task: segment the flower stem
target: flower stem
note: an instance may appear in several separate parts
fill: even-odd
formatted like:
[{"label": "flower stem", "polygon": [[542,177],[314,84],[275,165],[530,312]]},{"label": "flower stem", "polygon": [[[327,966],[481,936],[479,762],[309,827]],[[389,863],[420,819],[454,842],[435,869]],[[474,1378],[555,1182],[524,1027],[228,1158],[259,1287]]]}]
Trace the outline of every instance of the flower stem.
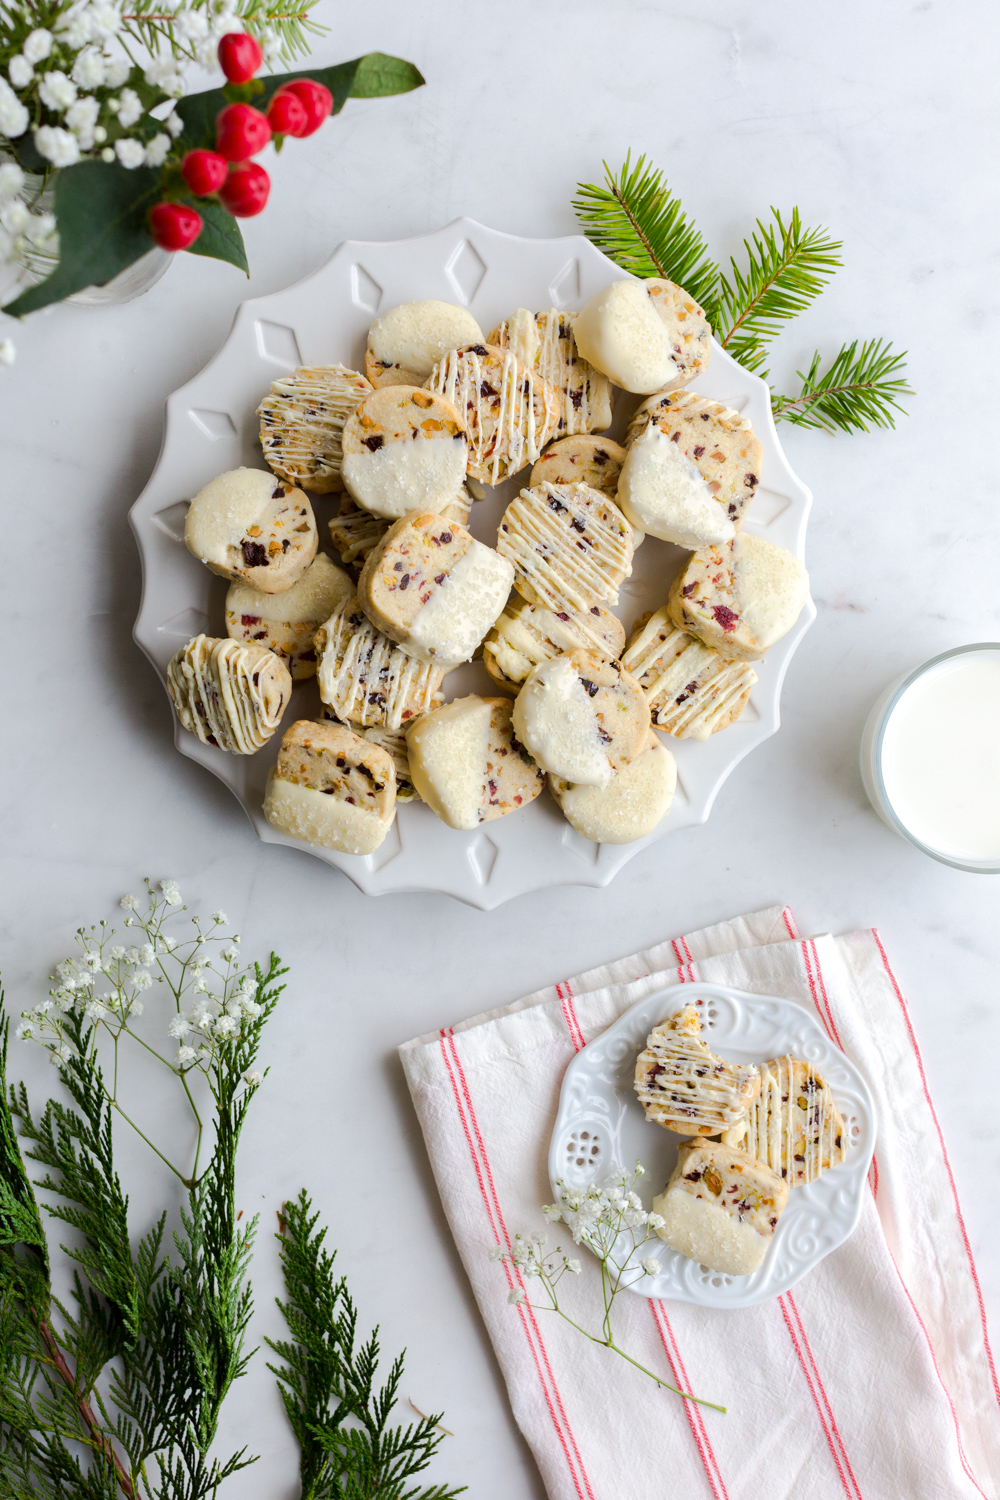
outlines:
[{"label": "flower stem", "polygon": [[140,1500],[131,1480],[113,1446],[109,1437],[104,1433],[88,1400],[78,1393],[74,1375],[46,1320],[35,1316],[39,1332],[50,1354],[52,1366],[76,1399],[78,1410],[93,1439],[96,1449],[113,1468],[119,1486],[128,1500]]},{"label": "flower stem", "polygon": [[129,1125],[182,1183],[186,1188],[191,1189],[194,1185],[193,1181],[185,1177],[155,1145],[141,1129],[121,1107],[115,1098],[108,1097],[108,1102]]}]

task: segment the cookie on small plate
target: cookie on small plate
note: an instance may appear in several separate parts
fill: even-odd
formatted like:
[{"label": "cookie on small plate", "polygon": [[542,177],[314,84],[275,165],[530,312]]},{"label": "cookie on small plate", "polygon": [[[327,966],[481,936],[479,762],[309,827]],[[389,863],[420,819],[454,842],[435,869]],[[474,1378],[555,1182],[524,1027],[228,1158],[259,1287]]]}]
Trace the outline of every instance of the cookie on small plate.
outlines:
[{"label": "cookie on small plate", "polygon": [[222,474],[201,489],[190,503],[185,522],[185,543],[189,551],[214,572],[231,580],[242,580],[261,592],[273,593],[288,589],[300,578],[317,553],[318,539],[313,509],[305,493],[265,470],[241,468]]},{"label": "cookie on small plate", "polygon": [[465,478],[468,449],[465,427],[456,404],[418,386],[393,385],[376,391],[362,401],[343,427],[343,483],[353,499],[372,514],[394,520],[413,510],[438,512],[456,496]]},{"label": "cookie on small plate", "polygon": [[484,666],[492,679],[502,690],[517,692],[535,665],[576,649],[595,650],[606,656],[619,658],[625,639],[625,630],[621,622],[603,606],[595,605],[584,611],[553,610],[514,595],[484,639],[482,657]]},{"label": "cookie on small plate", "polygon": [[642,618],[637,624],[621,658],[623,665],[637,678],[650,706],[653,727],[678,738],[703,741],[736,721],[745,709],[758,676],[748,663],[725,659],[719,652],[672,625],[666,606]]},{"label": "cookie on small plate", "polygon": [[370,854],[381,845],[395,816],[396,789],[394,764],[388,752],[348,729],[334,724],[299,720],[284,735],[278,757],[268,779],[263,807],[264,816],[274,828],[306,843],[358,855]]},{"label": "cookie on small plate", "polygon": [[514,703],[513,724],[517,737],[544,770],[571,783],[603,788],[647,746],[650,727],[650,710],[637,681],[614,659],[589,651],[573,651],[540,664],[529,674]]},{"label": "cookie on small plate", "polygon": [[598,844],[622,844],[632,842],[652,832],[669,810],[676,789],[677,773],[675,758],[652,732],[644,750],[616,774],[606,787],[572,784],[558,777],[549,777],[550,790],[571,826],[584,837]]},{"label": "cookie on small plate", "polygon": [[760,1077],[755,1066],[732,1063],[714,1055],[701,1037],[700,1020],[696,1009],[689,1004],[654,1027],[636,1061],[634,1087],[648,1120],[683,1136],[713,1136],[743,1123],[760,1087]]},{"label": "cookie on small plate", "polygon": [[493,487],[537,460],[545,444],[554,436],[559,418],[560,396],[543,378],[516,358],[513,352],[481,343],[448,353],[434,369],[427,383],[428,389],[450,400],[462,415],[469,439],[468,473],[475,480]]},{"label": "cookie on small plate", "polygon": [[363,376],[340,365],[325,367],[300,368],[274,381],[256,412],[260,420],[260,439],[265,459],[275,473],[292,484],[322,494],[341,490],[342,431],[345,422],[372,387]]},{"label": "cookie on small plate", "polygon": [[167,666],[167,688],[181,725],[205,743],[235,754],[250,755],[260,749],[275,733],[291,696],[292,678],[283,660],[263,645],[207,637],[201,633],[177,652]]},{"label": "cookie on small plate", "polygon": [[670,620],[730,660],[757,661],[791,629],[805,604],[810,583],[804,565],[790,552],[754,534],[740,532],[725,546],[703,548],[695,552],[672,584],[667,605]]},{"label": "cookie on small plate", "polygon": [[423,385],[438,361],[452,349],[483,342],[482,332],[469,310],[453,304],[436,300],[421,300],[398,305],[376,318],[369,330],[365,360],[365,370],[369,381],[376,388],[393,385]]},{"label": "cookie on small plate", "polygon": [[555,309],[534,313],[519,307],[512,317],[499,324],[484,340],[487,345],[511,349],[521,364],[535,371],[559,393],[561,407],[555,433],[560,437],[604,431],[612,422],[611,382],[580,355],[573,332],[575,314]]},{"label": "cookie on small plate", "polygon": [[633,551],[632,528],[618,508],[606,496],[581,483],[557,485],[546,482],[538,487],[524,490],[508,505],[498,529],[497,551],[515,566],[515,586],[523,598],[559,611],[586,611],[596,604],[617,605],[619,586],[631,573]]},{"label": "cookie on small plate", "polygon": [[848,1144],[846,1127],[828,1085],[811,1064],[802,1059],[786,1055],[760,1065],[761,1089],[743,1124],[725,1133],[722,1140],[768,1166],[793,1188],[816,1180],[822,1173],[846,1160]]},{"label": "cookie on small plate", "polygon": [[315,676],[316,664],[314,637],[317,629],[331,614],[337,603],[353,594],[354,586],[350,576],[323,554],[319,553],[295,584],[278,594],[261,592],[244,583],[234,581],[227,591],[225,613],[227,634],[233,640],[259,643],[286,661],[294,681]]},{"label": "cookie on small plate", "polygon": [[778,1221],[788,1202],[788,1185],[765,1165],[738,1150],[713,1141],[689,1141],[679,1147],[677,1164],[663,1192],[653,1199],[653,1209],[665,1222],[655,1230],[660,1239],[683,1255],[715,1271],[734,1276],[750,1275],[760,1267],[770,1246]]},{"label": "cookie on small plate", "polygon": [[708,366],[711,348],[711,333],[704,311],[686,291],[667,280],[626,278],[614,282],[595,295],[577,316],[575,324],[576,343],[583,356],[615,384],[631,392],[648,394],[675,390],[697,378]]},{"label": "cookie on small plate", "polygon": [[367,620],[355,595],[339,604],[316,634],[317,679],[321,700],[339,719],[357,727],[381,726],[397,731],[420,714],[430,711],[439,701],[444,669],[406,654]]},{"label": "cookie on small plate", "polygon": [[456,829],[469,829],[510,814],[534,800],[544,788],[545,776],[513,734],[511,700],[472,695],[454,701],[421,717],[406,731],[411,777],[420,796],[445,823]]}]

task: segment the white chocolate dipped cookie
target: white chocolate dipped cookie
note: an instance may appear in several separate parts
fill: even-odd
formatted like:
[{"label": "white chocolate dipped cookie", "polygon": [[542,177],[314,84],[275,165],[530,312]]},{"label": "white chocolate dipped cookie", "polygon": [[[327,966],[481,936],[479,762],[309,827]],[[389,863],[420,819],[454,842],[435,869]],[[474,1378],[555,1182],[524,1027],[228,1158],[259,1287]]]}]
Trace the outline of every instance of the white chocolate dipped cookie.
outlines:
[{"label": "white chocolate dipped cookie", "polygon": [[[383,537],[393,523],[390,519],[375,516],[356,505],[346,494],[341,501],[338,515],[329,520],[328,525],[332,543],[346,567],[362,566],[369,553]],[[471,496],[463,485],[455,498],[440,511],[442,517],[467,525],[471,508]]]},{"label": "white chocolate dipped cookie", "polygon": [[378,725],[396,731],[438,704],[444,669],[408,655],[373,626],[362,611],[355,595],[339,604],[316,634],[317,678],[321,700],[342,721],[365,727]]},{"label": "white chocolate dipped cookie", "polygon": [[653,1199],[653,1210],[665,1221],[655,1232],[667,1245],[702,1265],[727,1275],[750,1275],[760,1267],[772,1241],[775,1229],[788,1200],[788,1186],[772,1170],[744,1153],[715,1141],[690,1141],[679,1147],[677,1164],[663,1192]]},{"label": "white chocolate dipped cookie", "polygon": [[332,613],[337,603],[353,594],[354,586],[350,577],[324,554],[318,554],[295,584],[278,594],[261,592],[244,583],[234,582],[227,591],[225,613],[227,634],[233,640],[257,643],[272,651],[287,663],[294,681],[315,676],[316,664],[314,637],[319,627]]},{"label": "white chocolate dipped cookie", "polygon": [[792,1187],[805,1185],[846,1159],[848,1145],[846,1127],[827,1084],[808,1061],[786,1055],[760,1065],[761,1089],[744,1123],[723,1134],[724,1142],[743,1151],[775,1172]]},{"label": "white chocolate dipped cookie", "polygon": [[701,1037],[700,1021],[696,1008],[688,1005],[654,1027],[636,1061],[634,1087],[648,1120],[683,1136],[711,1136],[745,1122],[747,1111],[759,1092],[760,1080],[756,1067],[734,1063],[715,1056]]},{"label": "white chocolate dipped cookie", "polygon": [[396,803],[404,803],[418,799],[418,794],[413,786],[410,773],[405,731],[401,729],[396,731],[390,730],[381,725],[365,726],[344,724],[331,709],[323,705],[319,716],[322,721],[341,725],[388,752],[393,761],[396,774]]},{"label": "white chocolate dipped cookie", "polygon": [[250,755],[260,749],[275,733],[291,696],[292,679],[285,662],[263,645],[207,637],[202,634],[192,639],[174,655],[167,667],[167,688],[181,725],[205,743],[235,754]]},{"label": "white chocolate dipped cookie", "polygon": [[585,611],[595,604],[616,605],[619,586],[631,573],[633,551],[632,528],[618,508],[602,494],[581,483],[558,485],[547,483],[523,491],[507,506],[498,531],[497,550],[515,566],[515,586],[522,597],[558,611]]},{"label": "white chocolate dipped cookie", "polygon": [[419,718],[406,733],[411,775],[419,795],[446,824],[457,829],[471,829],[515,811],[533,801],[545,787],[545,776],[516,738],[512,725],[512,706],[509,699],[483,698],[473,695],[452,702]]},{"label": "white chocolate dipped cookie", "polygon": [[647,746],[650,728],[649,707],[636,680],[617,661],[594,652],[574,651],[535,666],[523,685],[513,706],[514,733],[537,763],[550,774],[575,784],[604,787]]},{"label": "white chocolate dipped cookie", "polygon": [[318,494],[341,490],[342,432],[344,423],[373,387],[363,376],[340,365],[299,369],[274,381],[256,412],[260,420],[260,439],[266,461],[280,478]]},{"label": "white chocolate dipped cookie", "polygon": [[708,367],[711,349],[711,332],[704,312],[690,295],[670,281],[654,278],[643,281],[630,278],[615,281],[594,296],[575,318],[576,343],[584,358],[626,391],[648,394],[675,390],[695,379]]},{"label": "white chocolate dipped cookie", "polygon": [[725,659],[714,649],[674,626],[665,606],[638,621],[621,659],[624,666],[637,678],[650,706],[653,726],[679,739],[693,738],[700,741],[736,722],[745,708],[758,675],[748,663]]},{"label": "white chocolate dipped cookie", "polygon": [[558,439],[547,448],[532,468],[529,484],[530,488],[536,488],[546,482],[559,486],[576,483],[583,483],[612,499],[616,496],[621,468],[626,456],[626,450],[620,444],[602,436],[581,434]]},{"label": "white chocolate dipped cookie", "polygon": [[579,354],[574,335],[575,314],[555,309],[534,313],[519,307],[512,317],[499,324],[484,340],[487,345],[511,349],[521,364],[535,371],[559,394],[561,407],[556,427],[558,437],[604,431],[612,422],[612,399],[610,381]]},{"label": "white chocolate dipped cookie", "polygon": [[599,844],[620,844],[632,842],[652,832],[669,810],[676,789],[677,771],[675,758],[652,732],[644,750],[616,774],[606,787],[572,784],[558,777],[549,777],[550,790],[571,826],[585,838]]},{"label": "white chocolate dipped cookie", "polygon": [[185,522],[185,543],[189,551],[215,573],[232,580],[242,580],[262,592],[273,593],[288,589],[300,578],[317,553],[318,539],[313,509],[305,493],[265,470],[241,468],[222,474],[201,489],[190,503]]},{"label": "white chocolate dipped cookie", "polygon": [[678,627],[694,635],[728,659],[758,661],[794,626],[808,595],[809,581],[805,567],[792,553],[752,534],[740,532],[727,545],[702,549],[694,553],[672,584],[668,600],[669,619]]},{"label": "white chocolate dipped cookie", "polygon": [[423,385],[434,367],[450,350],[483,342],[483,334],[470,312],[458,305],[436,300],[422,300],[402,304],[377,317],[369,330],[365,360],[366,375],[375,388],[393,385]]},{"label": "white chocolate dipped cookie", "polygon": [[421,659],[452,665],[469,660],[508,599],[514,578],[513,566],[493,549],[475,540],[465,527],[434,514],[413,514],[396,521],[368,556],[358,583],[358,599],[369,620],[407,652]]},{"label": "white chocolate dipped cookie", "polygon": [[482,657],[484,665],[492,680],[503,690],[516,692],[535,666],[556,656],[578,649],[595,650],[606,656],[618,658],[625,640],[624,625],[603,606],[594,605],[587,611],[555,611],[514,595],[484,639]]},{"label": "white chocolate dipped cookie", "polygon": [[542,377],[518,360],[512,351],[479,343],[448,353],[434,369],[427,383],[428,388],[451,401],[461,414],[469,437],[468,471],[474,480],[493,487],[538,459],[542,449],[555,433],[559,418],[560,396]]},{"label": "white chocolate dipped cookie", "polygon": [[393,385],[376,391],[361,402],[343,427],[343,484],[356,502],[374,515],[395,520],[411,511],[438,512],[456,496],[465,478],[468,449],[465,428],[455,403],[416,386]]},{"label": "white chocolate dipped cookie", "polygon": [[632,523],[661,539],[692,548],[727,542],[741,525],[760,479],[762,448],[748,420],[716,402],[685,390],[669,395],[657,394],[639,408],[630,426],[627,456],[619,480],[618,502]]},{"label": "white chocolate dipped cookie", "polygon": [[299,720],[285,733],[276,763],[268,779],[263,808],[265,818],[274,828],[306,843],[358,855],[370,854],[381,845],[395,816],[396,788],[394,763],[388,752],[348,729],[334,724]]}]

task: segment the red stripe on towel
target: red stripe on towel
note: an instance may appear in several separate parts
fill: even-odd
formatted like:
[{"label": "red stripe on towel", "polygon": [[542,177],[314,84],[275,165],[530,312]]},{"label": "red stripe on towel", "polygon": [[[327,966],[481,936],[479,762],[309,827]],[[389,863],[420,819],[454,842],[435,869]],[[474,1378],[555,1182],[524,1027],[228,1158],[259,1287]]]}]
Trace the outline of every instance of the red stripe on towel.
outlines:
[{"label": "red stripe on towel", "polygon": [[815,1405],[821,1426],[848,1500],[863,1500],[835,1420],[832,1409],[793,1297],[790,1292],[777,1298],[797,1356]]},{"label": "red stripe on towel", "polygon": [[[728,1493],[706,1428],[702,1411],[697,1403],[686,1400],[684,1404],[687,1417],[712,1493],[714,1500],[729,1500]],[[674,1333],[661,1301],[651,1299],[649,1304],[654,1320],[675,1384],[682,1390],[689,1390],[690,1386]]]},{"label": "red stripe on towel", "polygon": [[556,985],[557,995],[560,999],[563,1013],[574,1049],[577,1053],[587,1045],[575,1011],[570,983],[566,981]]}]

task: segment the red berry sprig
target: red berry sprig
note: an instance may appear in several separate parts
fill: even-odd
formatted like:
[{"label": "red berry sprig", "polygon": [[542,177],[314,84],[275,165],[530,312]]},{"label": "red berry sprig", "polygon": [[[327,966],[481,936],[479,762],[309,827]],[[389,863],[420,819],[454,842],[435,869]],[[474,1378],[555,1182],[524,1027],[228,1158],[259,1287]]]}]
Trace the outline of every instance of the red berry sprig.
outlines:
[{"label": "red berry sprig", "polygon": [[282,86],[275,95],[271,105],[282,94],[289,93],[299,100],[305,110],[307,119],[305,128],[289,133],[301,138],[310,135],[318,129],[332,112],[333,104],[332,94],[325,86],[312,79],[296,79]]},{"label": "red berry sprig", "polygon": [[180,170],[187,185],[196,196],[208,196],[218,192],[225,180],[229,169],[229,162],[218,153],[203,149],[195,149],[187,153],[181,161]]},{"label": "red berry sprig", "polygon": [[236,163],[246,161],[263,150],[272,138],[272,129],[267,117],[260,111],[247,103],[233,103],[225,106],[219,111],[216,121],[216,149],[227,161]]},{"label": "red berry sprig", "polygon": [[200,235],[203,227],[202,215],[188,205],[174,202],[160,202],[151,209],[149,216],[150,231],[155,242],[162,249],[173,252],[188,249]]},{"label": "red berry sprig", "polygon": [[270,190],[270,179],[264,168],[253,162],[243,162],[232,167],[219,193],[222,203],[234,217],[251,217],[261,212],[266,205]]}]

